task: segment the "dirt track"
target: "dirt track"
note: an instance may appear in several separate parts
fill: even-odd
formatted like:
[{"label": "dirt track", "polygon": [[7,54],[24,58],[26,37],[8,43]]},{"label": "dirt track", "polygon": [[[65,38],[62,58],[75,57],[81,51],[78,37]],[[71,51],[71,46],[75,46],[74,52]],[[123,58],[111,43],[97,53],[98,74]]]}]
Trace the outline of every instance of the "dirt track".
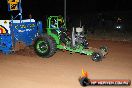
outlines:
[{"label": "dirt track", "polygon": [[[69,54],[69,52],[62,53],[64,52],[61,51],[57,52],[54,56],[48,59],[44,59],[39,57],[30,52],[30,54],[34,55],[27,55],[28,52],[25,53],[24,51],[21,52],[22,54],[19,53],[11,55],[4,56],[6,55],[0,55],[0,88],[82,88],[79,83],[78,79],[81,74],[81,69],[83,66],[84,70],[88,71],[89,77],[91,79],[128,79],[132,80],[132,42],[118,42],[106,41],[98,40],[100,41],[90,40],[90,46],[94,47],[98,47],[103,44],[106,44],[109,48],[109,53],[106,57],[102,62],[94,62],[89,58],[91,57],[83,55],[75,54]],[[109,88],[132,88],[132,86],[124,87],[114,87],[107,87]],[[96,87],[99,88],[108,88],[106,87]],[[89,87],[92,88],[97,88],[95,87]]]}]

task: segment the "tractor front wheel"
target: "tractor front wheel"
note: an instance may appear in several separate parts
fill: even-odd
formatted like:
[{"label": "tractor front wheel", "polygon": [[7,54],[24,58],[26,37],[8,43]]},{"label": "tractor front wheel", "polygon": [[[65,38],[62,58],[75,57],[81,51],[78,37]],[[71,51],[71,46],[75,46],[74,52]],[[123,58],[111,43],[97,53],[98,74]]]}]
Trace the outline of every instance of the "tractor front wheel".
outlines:
[{"label": "tractor front wheel", "polygon": [[104,57],[106,54],[108,54],[108,47],[106,46],[101,46],[100,49]]},{"label": "tractor front wheel", "polygon": [[55,53],[57,48],[55,40],[51,37],[45,34],[43,37],[38,38],[35,42],[34,49],[37,55],[41,57],[46,57],[47,58],[53,56]]},{"label": "tractor front wheel", "polygon": [[103,56],[102,54],[98,52],[94,52],[92,55],[92,60],[96,62],[98,62],[102,60]]}]

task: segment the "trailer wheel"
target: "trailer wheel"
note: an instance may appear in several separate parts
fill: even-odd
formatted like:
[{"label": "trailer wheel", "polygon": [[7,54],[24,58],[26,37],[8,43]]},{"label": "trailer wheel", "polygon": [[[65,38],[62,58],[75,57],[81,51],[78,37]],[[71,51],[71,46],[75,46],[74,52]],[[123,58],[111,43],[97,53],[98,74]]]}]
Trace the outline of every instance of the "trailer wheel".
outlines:
[{"label": "trailer wheel", "polygon": [[92,55],[92,60],[96,62],[97,62],[101,61],[103,57],[102,53],[98,52],[94,52]]},{"label": "trailer wheel", "polygon": [[34,49],[37,55],[41,57],[46,57],[47,58],[53,56],[56,52],[57,47],[56,44],[55,40],[51,37],[45,34],[43,37],[38,38],[35,42]]}]

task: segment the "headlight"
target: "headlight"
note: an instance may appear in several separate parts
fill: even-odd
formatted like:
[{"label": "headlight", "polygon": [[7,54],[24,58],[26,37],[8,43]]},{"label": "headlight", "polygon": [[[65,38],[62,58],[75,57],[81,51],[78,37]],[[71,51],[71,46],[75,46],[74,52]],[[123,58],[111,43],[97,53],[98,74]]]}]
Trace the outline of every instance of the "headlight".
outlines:
[{"label": "headlight", "polygon": [[122,27],[120,26],[116,26],[117,29],[120,29]]}]

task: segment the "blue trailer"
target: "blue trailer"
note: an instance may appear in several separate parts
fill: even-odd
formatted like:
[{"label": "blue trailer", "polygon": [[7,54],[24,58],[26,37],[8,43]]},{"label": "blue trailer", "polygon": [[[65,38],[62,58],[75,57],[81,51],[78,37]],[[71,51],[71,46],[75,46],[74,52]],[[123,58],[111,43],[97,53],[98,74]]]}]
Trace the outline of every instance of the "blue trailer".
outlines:
[{"label": "blue trailer", "polygon": [[[22,17],[22,13],[21,0],[7,0],[8,10],[10,12],[16,10],[18,10],[18,15],[14,16],[11,14],[12,16],[11,15],[11,20],[0,20],[0,51],[6,54],[8,54],[12,52],[13,51],[17,51],[26,47],[27,46],[33,45],[34,41],[40,36],[43,34],[42,23],[41,21],[36,22],[35,20],[30,17],[31,18],[23,20]],[[15,19],[18,17],[20,17],[20,19],[18,20]]]},{"label": "blue trailer", "polygon": [[12,52],[12,51],[16,51],[22,48],[21,47],[20,45],[18,48],[18,44],[23,44],[24,46],[28,46],[33,45],[34,41],[43,33],[42,24],[42,22],[41,21],[35,22],[35,20],[33,19],[27,19],[25,20],[21,20],[21,23],[20,20],[0,20],[0,51],[1,51],[6,54],[8,54]]}]

